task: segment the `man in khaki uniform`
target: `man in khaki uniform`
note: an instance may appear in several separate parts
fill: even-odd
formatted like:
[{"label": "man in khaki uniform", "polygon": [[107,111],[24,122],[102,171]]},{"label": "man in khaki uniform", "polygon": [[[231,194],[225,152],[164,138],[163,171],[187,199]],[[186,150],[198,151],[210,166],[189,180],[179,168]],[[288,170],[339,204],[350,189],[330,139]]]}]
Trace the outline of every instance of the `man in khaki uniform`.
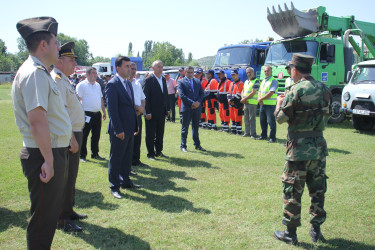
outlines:
[{"label": "man in khaki uniform", "polygon": [[79,150],[82,143],[82,136],[83,134],[82,129],[84,125],[84,111],[80,102],[68,78],[68,76],[74,73],[74,69],[77,64],[76,61],[77,56],[75,55],[73,49],[76,43],[72,42],[65,43],[67,44],[62,45],[59,54],[59,58],[51,74],[52,77],[55,81],[59,89],[66,108],[69,115],[73,130],[71,148],[68,157],[68,172],[67,181],[64,194],[64,198],[62,207],[62,211],[60,215],[59,226],[63,228],[65,231],[72,232],[77,232],[82,231],[82,228],[74,224],[71,220],[78,219],[82,219],[87,217],[87,215],[80,215],[73,211],[75,189],[75,185],[77,177],[80,158]]},{"label": "man in khaki uniform", "polygon": [[27,179],[31,203],[31,217],[27,229],[27,249],[50,249],[56,228],[61,207],[65,183],[64,179],[69,145],[72,133],[72,127],[59,90],[47,70],[49,66],[57,62],[60,47],[56,38],[58,24],[54,18],[48,17],[37,17],[23,20],[17,23],[17,29],[25,41],[30,54],[28,58],[19,69],[13,83],[12,90],[13,107],[17,126],[23,137],[23,147],[20,156],[24,174]]}]

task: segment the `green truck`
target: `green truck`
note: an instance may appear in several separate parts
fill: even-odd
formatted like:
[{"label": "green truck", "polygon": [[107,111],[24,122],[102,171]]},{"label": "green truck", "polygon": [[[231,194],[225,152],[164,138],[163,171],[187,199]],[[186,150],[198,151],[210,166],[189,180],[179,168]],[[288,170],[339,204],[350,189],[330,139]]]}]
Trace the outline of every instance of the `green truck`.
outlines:
[{"label": "green truck", "polygon": [[[315,61],[312,67],[312,76],[316,79],[328,85],[333,95],[333,113],[329,121],[331,123],[339,123],[345,119],[345,115],[340,112],[342,90],[348,81],[347,76],[351,71],[354,64],[367,59],[375,57],[375,51],[373,47],[375,42],[375,24],[366,22],[357,21],[354,16],[340,17],[330,16],[326,11],[325,7],[319,7],[303,11],[296,10],[292,2],[289,10],[286,4],[284,4],[285,11],[278,5],[278,13],[273,6],[271,11],[267,8],[268,13],[267,18],[275,32],[285,39],[274,42],[270,46],[265,61],[265,65],[271,65],[273,70],[273,76],[279,81],[279,92],[284,92],[285,80],[289,76],[285,68],[286,64],[291,61],[293,53],[300,53],[309,55],[315,57]],[[261,79],[264,79],[264,72],[262,68],[261,75]],[[354,37],[360,37],[358,44]]]}]

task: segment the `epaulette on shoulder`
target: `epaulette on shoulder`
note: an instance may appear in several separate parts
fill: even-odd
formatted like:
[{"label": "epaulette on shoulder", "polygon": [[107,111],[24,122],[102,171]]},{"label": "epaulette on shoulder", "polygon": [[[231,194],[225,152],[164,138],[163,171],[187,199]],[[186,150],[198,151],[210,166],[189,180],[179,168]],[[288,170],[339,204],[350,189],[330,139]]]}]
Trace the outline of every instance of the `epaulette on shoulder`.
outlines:
[{"label": "epaulette on shoulder", "polygon": [[44,71],[48,71],[45,69],[46,68],[40,65],[37,65],[37,68]]},{"label": "epaulette on shoulder", "polygon": [[55,77],[55,81],[57,78],[57,80],[61,80],[62,78],[62,77],[61,73],[57,73]]}]

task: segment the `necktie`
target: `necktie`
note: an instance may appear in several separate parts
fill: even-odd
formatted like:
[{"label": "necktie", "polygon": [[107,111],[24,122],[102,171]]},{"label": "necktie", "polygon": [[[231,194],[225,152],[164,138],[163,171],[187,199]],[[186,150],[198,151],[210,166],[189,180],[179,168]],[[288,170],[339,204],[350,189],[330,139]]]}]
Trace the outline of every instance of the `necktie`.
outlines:
[{"label": "necktie", "polygon": [[131,100],[132,100],[132,96],[129,84],[129,82],[125,80],[126,90]]},{"label": "necktie", "polygon": [[194,93],[193,85],[193,81],[194,80],[190,79],[190,84],[193,91]]}]

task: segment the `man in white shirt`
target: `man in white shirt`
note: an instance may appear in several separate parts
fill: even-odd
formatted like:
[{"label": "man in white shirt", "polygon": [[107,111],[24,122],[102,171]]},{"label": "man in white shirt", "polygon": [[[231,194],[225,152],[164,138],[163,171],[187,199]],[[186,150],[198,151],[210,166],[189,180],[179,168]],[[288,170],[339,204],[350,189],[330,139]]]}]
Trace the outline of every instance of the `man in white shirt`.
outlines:
[{"label": "man in white shirt", "polygon": [[[86,162],[87,150],[86,143],[87,145],[87,140],[90,130],[92,134],[91,139],[91,159],[106,160],[99,156],[99,145],[101,126],[101,119],[106,120],[106,112],[102,93],[100,85],[96,81],[97,76],[97,72],[95,68],[89,67],[86,71],[86,75],[87,79],[79,83],[76,90],[82,104],[83,108],[85,112],[85,124],[83,130],[83,134],[80,158],[82,162]],[[101,109],[103,113],[103,117],[100,111]]]},{"label": "man in white shirt", "polygon": [[143,92],[142,87],[142,83],[141,79],[136,80],[138,79],[135,78],[137,69],[137,67],[136,63],[132,62],[130,65],[131,71],[129,79],[132,84],[133,89],[134,93],[134,99],[137,117],[139,130],[138,134],[134,137],[132,164],[134,166],[146,166],[140,160],[140,152],[142,133],[142,115],[144,114],[145,106],[145,100],[146,98]]}]

